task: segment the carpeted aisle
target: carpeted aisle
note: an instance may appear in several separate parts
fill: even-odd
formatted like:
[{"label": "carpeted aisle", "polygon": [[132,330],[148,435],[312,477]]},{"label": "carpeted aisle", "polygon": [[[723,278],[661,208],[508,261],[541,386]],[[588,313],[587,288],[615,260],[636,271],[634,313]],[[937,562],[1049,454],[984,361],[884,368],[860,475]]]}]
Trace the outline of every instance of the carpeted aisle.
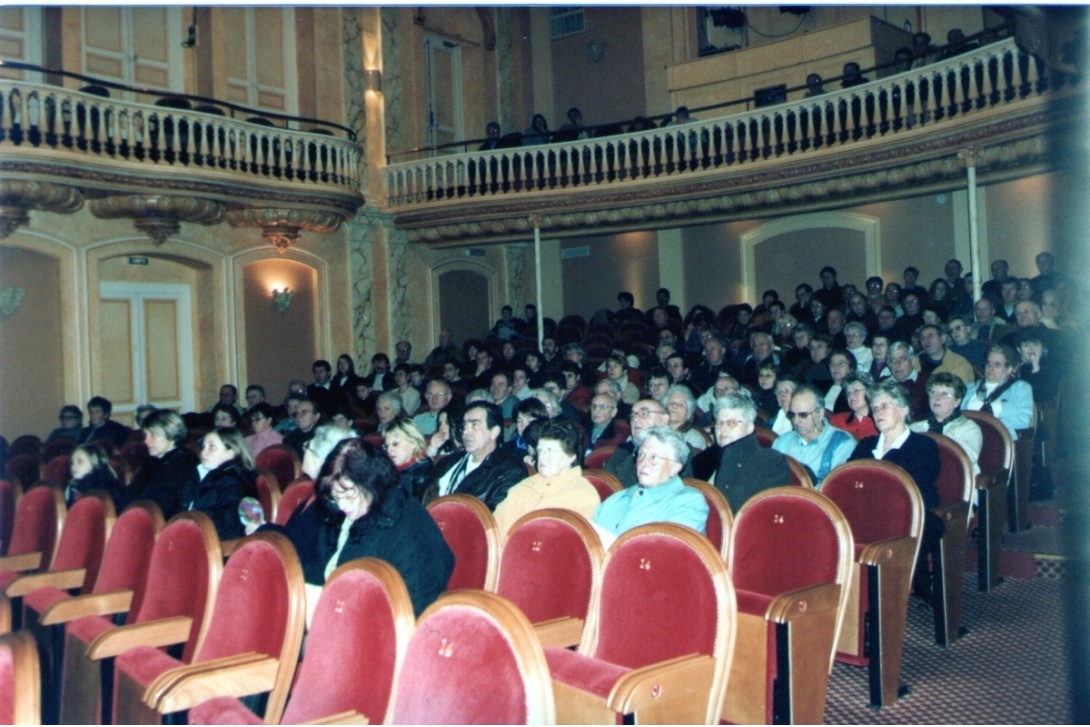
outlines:
[{"label": "carpeted aisle", "polygon": [[976,591],[975,573],[966,574],[962,622],[970,632],[945,649],[934,645],[931,612],[919,599],[912,599],[909,609],[902,678],[913,691],[893,705],[875,711],[867,707],[867,670],[836,663],[830,681],[825,716],[827,724],[1059,724],[1072,722],[1063,613],[1061,579],[1008,579],[987,595]]}]

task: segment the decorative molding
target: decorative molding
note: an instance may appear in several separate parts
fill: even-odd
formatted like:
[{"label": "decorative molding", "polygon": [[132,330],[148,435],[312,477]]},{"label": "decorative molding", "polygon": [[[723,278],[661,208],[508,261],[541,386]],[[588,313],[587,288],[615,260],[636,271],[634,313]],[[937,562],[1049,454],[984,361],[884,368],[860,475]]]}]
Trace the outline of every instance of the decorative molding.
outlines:
[{"label": "decorative molding", "polygon": [[227,213],[227,220],[230,225],[237,228],[255,227],[261,229],[263,236],[282,254],[298,241],[302,230],[320,233],[330,233],[339,228],[343,218],[336,214],[314,210],[307,210],[272,208],[250,208],[239,210],[233,210]]},{"label": "decorative molding", "polygon": [[179,232],[181,222],[214,225],[224,221],[227,209],[221,202],[195,197],[160,195],[134,195],[113,196],[92,200],[89,207],[94,216],[103,219],[132,218],[135,227],[145,233],[157,244],[161,244]]},{"label": "decorative molding", "polygon": [[29,211],[33,209],[52,212],[65,213],[75,212],[82,206],[84,199],[82,191],[76,187],[48,182],[25,180],[2,179],[0,183],[0,239],[5,239],[18,228],[29,223]]},{"label": "decorative molding", "polygon": [[483,45],[486,51],[491,52],[495,50],[496,46],[496,31],[492,15],[493,9],[489,8],[479,7],[475,9],[481,26],[483,39]]}]

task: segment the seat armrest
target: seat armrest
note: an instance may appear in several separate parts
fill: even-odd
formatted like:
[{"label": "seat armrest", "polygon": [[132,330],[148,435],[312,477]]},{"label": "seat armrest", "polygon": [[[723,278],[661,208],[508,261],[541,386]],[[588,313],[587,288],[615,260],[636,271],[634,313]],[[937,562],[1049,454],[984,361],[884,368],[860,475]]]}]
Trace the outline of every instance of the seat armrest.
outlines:
[{"label": "seat armrest", "polygon": [[367,717],[356,711],[346,711],[303,723],[305,725],[368,725],[369,721]]},{"label": "seat armrest", "polygon": [[130,609],[134,593],[130,590],[119,590],[105,593],[83,595],[57,602],[48,607],[39,617],[39,622],[43,625],[50,625],[66,623],[83,616],[104,616],[127,612]]},{"label": "seat armrest", "polygon": [[955,502],[936,508],[932,511],[946,523],[961,521],[968,522],[968,519],[970,506],[968,502],[960,501],[962,502]]},{"label": "seat armrest", "polygon": [[95,660],[117,656],[133,648],[141,646],[161,647],[185,642],[189,637],[193,619],[185,615],[171,618],[123,626],[100,634],[88,648],[87,655],[89,659]]},{"label": "seat armrest", "polygon": [[916,544],[916,538],[909,536],[902,536],[873,542],[866,545],[861,552],[857,562],[863,565],[879,565],[896,560],[915,558]]},{"label": "seat armrest", "polygon": [[841,586],[835,583],[826,583],[782,593],[773,598],[765,612],[765,620],[769,622],[788,623],[826,610],[839,608]]},{"label": "seat armrest", "polygon": [[34,570],[40,568],[42,557],[42,552],[31,552],[17,555],[11,555],[0,557],[0,571],[15,571],[20,572]]},{"label": "seat armrest", "polygon": [[1005,486],[1007,482],[1007,471],[1003,470],[997,473],[981,473],[976,476],[975,483],[976,490],[998,490]]},{"label": "seat armrest", "polygon": [[566,648],[577,645],[580,641],[584,624],[584,620],[572,617],[561,617],[534,624],[534,629],[543,648],[547,646],[556,646],[562,648]]},{"label": "seat armrest", "polygon": [[40,588],[51,587],[63,590],[81,588],[86,577],[86,569],[79,568],[60,571],[50,571],[25,575],[18,578],[9,584],[6,590],[6,595],[13,597],[25,596],[31,592]]},{"label": "seat armrest", "polygon": [[195,664],[182,666],[164,672],[151,683],[145,693],[145,703],[163,714],[189,709],[214,697],[227,696],[239,698],[271,691],[274,686],[279,667],[279,660],[257,652],[251,652]]},{"label": "seat armrest", "polygon": [[675,700],[681,698],[696,699],[692,689],[701,687],[703,682],[710,683],[714,675],[715,661],[711,656],[694,653],[629,671],[620,677],[614,685],[606,701],[606,707],[622,715],[638,712],[651,706],[662,704],[664,700]]}]

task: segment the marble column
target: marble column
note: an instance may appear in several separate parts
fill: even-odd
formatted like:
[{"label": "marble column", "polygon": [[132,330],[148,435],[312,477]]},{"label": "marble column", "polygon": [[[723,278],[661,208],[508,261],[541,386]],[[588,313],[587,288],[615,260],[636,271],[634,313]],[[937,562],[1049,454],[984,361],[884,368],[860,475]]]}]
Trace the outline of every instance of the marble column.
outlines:
[{"label": "marble column", "polygon": [[393,216],[370,208],[364,208],[347,224],[352,295],[354,354],[362,367],[377,351],[392,354],[395,342],[402,339],[411,340],[413,322],[409,302],[410,275],[408,243],[403,233],[393,226]]},{"label": "marble column", "polygon": [[526,298],[528,288],[525,282],[527,245],[519,243],[504,244],[504,260],[506,288],[505,293],[505,302],[511,305],[515,312],[515,316],[521,316],[525,302],[533,302]]},{"label": "marble column", "polygon": [[360,372],[367,372],[370,356],[376,351],[373,297],[373,228],[376,222],[365,214],[361,213],[345,224],[348,252],[351,297],[350,304],[351,310],[352,354]]},{"label": "marble column", "polygon": [[504,7],[493,8],[495,14],[496,42],[495,57],[497,68],[497,98],[500,99],[498,120],[505,133],[519,129],[517,117],[518,105],[508,101],[516,98],[516,62],[513,45],[514,34],[512,13],[516,9]]}]

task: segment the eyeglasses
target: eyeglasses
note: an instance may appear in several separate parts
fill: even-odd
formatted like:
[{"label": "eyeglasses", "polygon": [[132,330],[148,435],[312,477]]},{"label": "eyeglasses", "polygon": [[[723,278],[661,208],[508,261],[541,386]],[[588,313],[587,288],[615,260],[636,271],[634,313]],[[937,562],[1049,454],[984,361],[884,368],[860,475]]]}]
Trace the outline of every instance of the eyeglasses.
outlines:
[{"label": "eyeglasses", "polygon": [[432,399],[433,398],[447,398],[451,396],[451,395],[445,392],[430,392],[426,394],[426,398]]},{"label": "eyeglasses", "polygon": [[949,391],[934,391],[930,395],[931,399],[938,399],[942,400],[947,399],[951,399],[955,398],[954,394]]},{"label": "eyeglasses", "polygon": [[736,428],[746,423],[742,420],[736,419],[730,419],[728,420],[718,421],[716,426],[725,426],[729,428]]},{"label": "eyeglasses", "polygon": [[665,461],[676,462],[677,460],[654,453],[639,452],[636,458],[638,462],[648,462],[653,466],[657,466]]},{"label": "eyeglasses", "polygon": [[600,404],[598,405],[592,405],[590,410],[597,411],[607,411],[615,409],[616,405]]},{"label": "eyeglasses", "polygon": [[794,421],[797,417],[797,419],[804,420],[812,415],[816,410],[810,410],[812,411],[801,412],[787,411],[786,415],[788,419]]},{"label": "eyeglasses", "polygon": [[637,419],[647,419],[655,415],[661,415],[661,412],[648,408],[643,408],[639,409],[633,409],[631,413],[632,418]]}]

